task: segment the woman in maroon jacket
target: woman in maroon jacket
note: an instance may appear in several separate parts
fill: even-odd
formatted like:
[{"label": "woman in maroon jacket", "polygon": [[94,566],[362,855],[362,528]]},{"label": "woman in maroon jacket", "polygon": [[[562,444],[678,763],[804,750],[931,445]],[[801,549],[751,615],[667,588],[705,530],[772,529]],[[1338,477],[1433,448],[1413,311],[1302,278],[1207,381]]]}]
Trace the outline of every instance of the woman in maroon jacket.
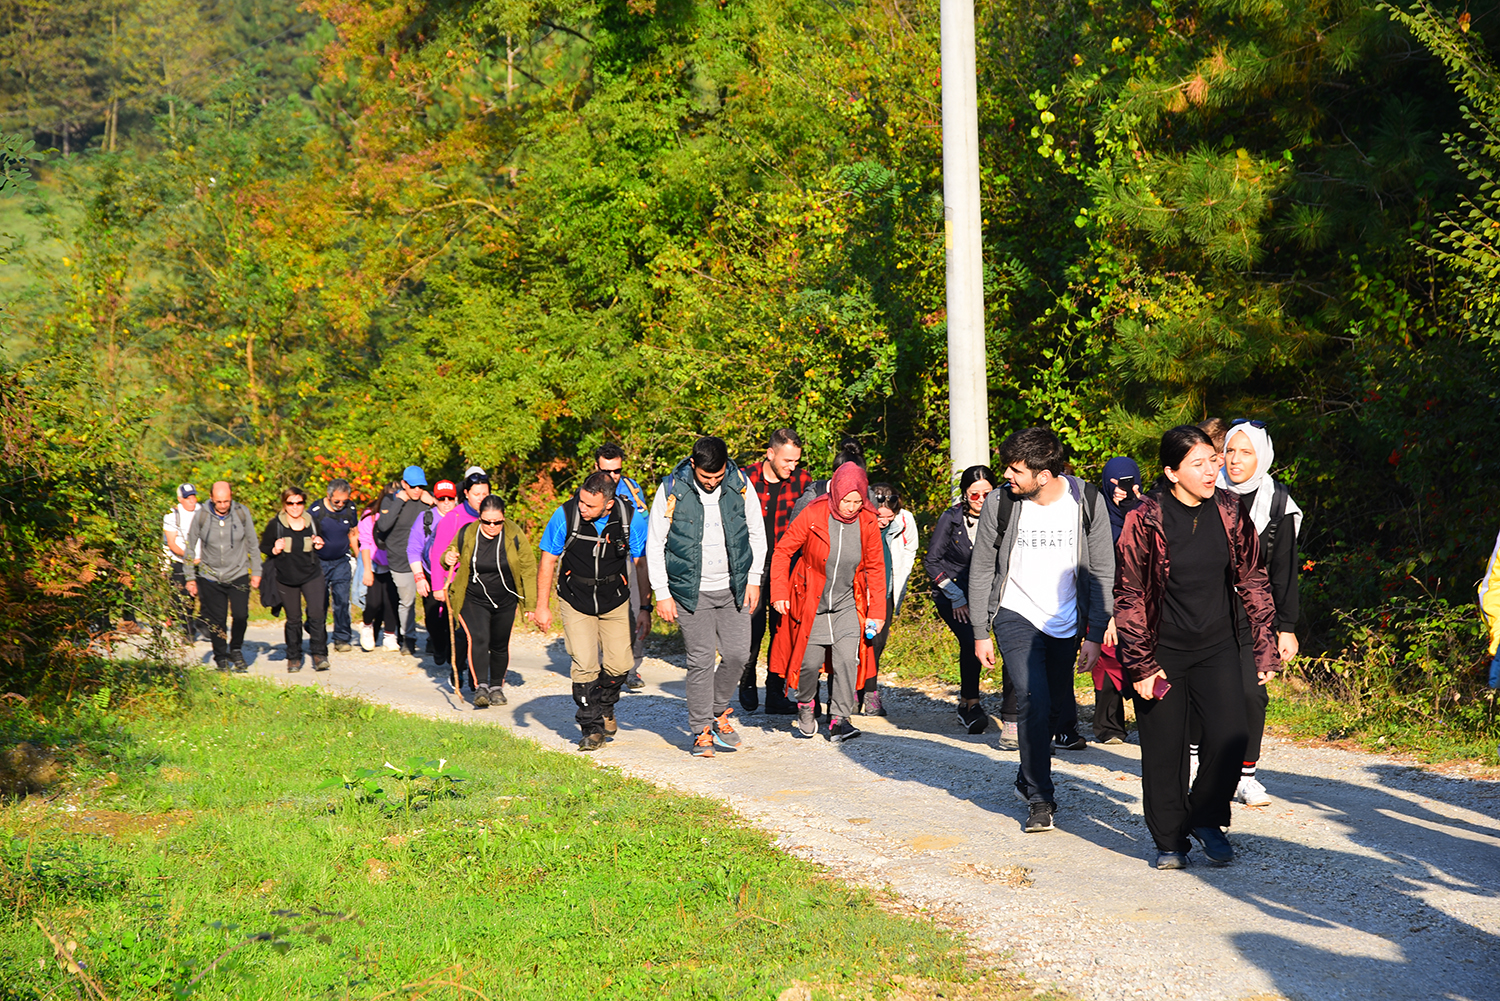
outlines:
[{"label": "woman in maroon jacket", "polygon": [[[1280,669],[1273,627],[1274,607],[1254,525],[1236,495],[1215,488],[1218,465],[1211,438],[1196,426],[1180,426],[1165,433],[1159,449],[1164,480],[1127,516],[1118,544],[1114,610],[1120,661],[1136,692],[1135,704],[1142,749],[1143,802],[1146,822],[1158,849],[1158,869],[1185,868],[1193,836],[1214,864],[1231,862],[1234,852],[1222,830],[1230,823],[1230,803],[1238,782],[1247,733],[1239,649],[1242,644],[1251,646],[1262,685]],[[1190,715],[1196,716],[1204,736],[1198,773],[1189,790],[1188,728]],[[1237,601],[1248,613],[1250,635],[1240,634]]]}]

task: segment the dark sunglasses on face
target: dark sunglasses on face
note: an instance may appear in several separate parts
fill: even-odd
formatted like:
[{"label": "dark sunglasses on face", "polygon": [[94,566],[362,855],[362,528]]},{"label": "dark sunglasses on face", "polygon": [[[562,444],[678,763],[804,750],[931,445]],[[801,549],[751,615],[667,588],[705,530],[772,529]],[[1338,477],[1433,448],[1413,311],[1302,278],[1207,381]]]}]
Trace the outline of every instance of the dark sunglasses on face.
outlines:
[{"label": "dark sunglasses on face", "polygon": [[290,500],[284,503],[286,507],[300,507],[305,505],[305,501],[295,500]]},{"label": "dark sunglasses on face", "polygon": [[481,519],[480,520],[481,525],[496,527],[502,526],[506,523],[504,519],[497,520]]},{"label": "dark sunglasses on face", "polygon": [[1229,426],[1231,428],[1238,426],[1242,424],[1247,424],[1258,429],[1265,429],[1268,425],[1266,421],[1243,418],[1236,418],[1230,421]]}]

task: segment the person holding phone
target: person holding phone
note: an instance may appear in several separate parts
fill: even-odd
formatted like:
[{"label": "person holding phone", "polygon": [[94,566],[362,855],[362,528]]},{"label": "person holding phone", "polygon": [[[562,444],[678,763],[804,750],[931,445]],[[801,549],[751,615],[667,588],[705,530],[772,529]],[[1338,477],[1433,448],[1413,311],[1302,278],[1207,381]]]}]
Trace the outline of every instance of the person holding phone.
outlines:
[{"label": "person holding phone", "polygon": [[[1211,438],[1202,429],[1185,424],[1163,434],[1158,452],[1163,478],[1126,517],[1118,543],[1114,608],[1120,663],[1133,686],[1142,753],[1142,780],[1145,820],[1156,846],[1158,869],[1185,868],[1193,837],[1213,864],[1228,864],[1234,853],[1225,833],[1248,737],[1239,648],[1250,646],[1261,685],[1269,682],[1281,668],[1274,630],[1275,610],[1254,524],[1235,494],[1216,489],[1219,466]],[[1189,782],[1188,730],[1194,721],[1203,734],[1198,774]],[[1249,629],[1241,630],[1235,598],[1245,609]]]}]

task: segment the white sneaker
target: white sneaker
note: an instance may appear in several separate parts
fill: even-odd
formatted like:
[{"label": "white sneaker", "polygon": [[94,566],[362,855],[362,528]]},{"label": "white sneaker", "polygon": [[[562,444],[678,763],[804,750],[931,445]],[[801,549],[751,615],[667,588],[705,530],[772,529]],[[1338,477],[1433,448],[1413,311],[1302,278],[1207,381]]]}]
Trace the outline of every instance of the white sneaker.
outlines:
[{"label": "white sneaker", "polygon": [[374,629],[372,625],[360,625],[360,646],[363,651],[370,652],[375,649]]},{"label": "white sneaker", "polygon": [[386,633],[383,638],[382,649],[389,652],[400,652],[400,646],[396,636],[390,633]]},{"label": "white sneaker", "polygon": [[1241,778],[1234,796],[1235,800],[1247,806],[1255,807],[1271,805],[1271,800],[1264,786],[1254,776]]}]

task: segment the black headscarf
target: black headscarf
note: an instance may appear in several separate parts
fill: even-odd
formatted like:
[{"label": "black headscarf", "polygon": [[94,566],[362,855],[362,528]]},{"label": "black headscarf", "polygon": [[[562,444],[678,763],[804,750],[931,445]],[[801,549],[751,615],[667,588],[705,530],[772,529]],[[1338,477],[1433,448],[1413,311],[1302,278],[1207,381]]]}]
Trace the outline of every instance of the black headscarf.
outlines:
[{"label": "black headscarf", "polygon": [[1136,462],[1128,457],[1116,457],[1108,460],[1104,468],[1101,486],[1111,523],[1113,538],[1117,543],[1122,531],[1126,514],[1140,503],[1132,492],[1122,501],[1117,503],[1114,499],[1115,484],[1110,481],[1126,477],[1134,477],[1137,485],[1142,487],[1140,470]]}]

